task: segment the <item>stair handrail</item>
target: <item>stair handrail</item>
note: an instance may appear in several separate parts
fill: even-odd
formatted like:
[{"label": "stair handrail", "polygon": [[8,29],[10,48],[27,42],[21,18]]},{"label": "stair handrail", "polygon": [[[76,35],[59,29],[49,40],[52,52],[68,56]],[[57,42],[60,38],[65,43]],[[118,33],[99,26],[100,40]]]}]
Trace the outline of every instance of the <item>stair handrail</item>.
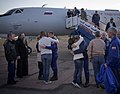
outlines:
[{"label": "stair handrail", "polygon": [[[78,20],[77,22],[78,22],[78,24],[76,26],[79,26],[80,23],[91,30],[95,32],[97,31],[100,31],[101,30],[102,32],[105,32],[105,30],[97,26],[97,25],[94,24],[94,23],[87,20],[83,20],[83,19],[82,20],[80,16],[77,16],[77,20]],[[71,22],[72,21],[72,26],[71,27],[69,27],[69,30],[71,27],[76,27],[73,25],[73,19],[75,16],[74,17],[70,17],[69,19],[72,18]],[[102,24],[105,24],[104,22],[100,21]],[[66,16],[66,19],[68,19]],[[79,21],[80,18],[80,21]],[[81,22],[79,23],[79,22]],[[87,15],[88,16],[88,15]],[[79,22],[78,21],[79,21]],[[84,23],[84,24],[83,24]]]},{"label": "stair handrail", "polygon": [[95,26],[91,24],[86,21],[85,21],[81,19],[80,19],[79,23],[80,21],[80,25],[82,25],[87,28],[94,32],[99,31],[100,31],[98,28],[94,27]]}]

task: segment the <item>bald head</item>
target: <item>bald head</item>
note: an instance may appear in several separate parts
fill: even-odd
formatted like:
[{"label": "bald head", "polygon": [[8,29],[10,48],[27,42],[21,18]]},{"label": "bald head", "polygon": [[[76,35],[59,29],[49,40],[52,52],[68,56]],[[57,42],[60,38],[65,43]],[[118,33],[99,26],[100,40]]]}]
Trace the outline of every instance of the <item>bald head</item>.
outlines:
[{"label": "bald head", "polygon": [[107,37],[107,33],[105,32],[103,32],[101,36],[101,37],[104,41]]},{"label": "bald head", "polygon": [[107,36],[107,33],[105,32],[103,32],[102,35]]},{"label": "bald head", "polygon": [[114,27],[112,27],[108,29],[108,34],[110,38],[115,37],[113,36],[117,36],[117,34],[118,30]]}]

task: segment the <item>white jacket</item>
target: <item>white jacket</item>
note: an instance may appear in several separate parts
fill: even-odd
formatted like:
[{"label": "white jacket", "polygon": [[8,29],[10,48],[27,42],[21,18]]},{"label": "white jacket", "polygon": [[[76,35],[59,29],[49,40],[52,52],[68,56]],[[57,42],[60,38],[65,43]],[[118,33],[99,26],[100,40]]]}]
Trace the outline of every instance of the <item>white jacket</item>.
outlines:
[{"label": "white jacket", "polygon": [[41,46],[51,46],[51,42],[59,43],[58,42],[60,41],[57,39],[53,39],[49,37],[42,37],[39,41],[39,49],[41,51],[41,55],[44,54],[52,54],[52,50],[47,49],[43,48],[40,47]]},{"label": "white jacket", "polygon": [[[80,38],[77,42],[76,41],[73,45],[77,46],[76,47],[71,49],[74,51],[79,49],[79,47],[80,43],[83,41],[83,37],[81,35]],[[81,53],[79,54],[74,54],[73,59],[74,60],[81,59],[79,58],[84,58],[83,54]]]}]

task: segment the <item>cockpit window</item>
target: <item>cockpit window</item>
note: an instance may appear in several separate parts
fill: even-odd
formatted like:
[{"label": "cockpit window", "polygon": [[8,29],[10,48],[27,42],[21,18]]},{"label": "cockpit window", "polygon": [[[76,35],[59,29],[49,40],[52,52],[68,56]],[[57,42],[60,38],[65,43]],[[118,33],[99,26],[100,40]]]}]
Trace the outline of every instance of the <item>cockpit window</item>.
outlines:
[{"label": "cockpit window", "polygon": [[23,12],[25,10],[23,9],[19,9]]},{"label": "cockpit window", "polygon": [[0,15],[0,17],[11,15],[16,9],[13,9],[9,11],[2,15]]},{"label": "cockpit window", "polygon": [[20,10],[16,10],[15,15],[17,13],[21,13],[21,11]]},{"label": "cockpit window", "polygon": [[22,13],[24,9],[17,9],[15,12],[15,14],[20,13]]},{"label": "cockpit window", "polygon": [[2,15],[0,15],[0,17],[6,16],[14,14],[21,13],[25,10],[23,9],[13,9],[9,11]]},{"label": "cockpit window", "polygon": [[10,15],[17,9],[13,9],[11,10],[4,14],[6,15]]}]

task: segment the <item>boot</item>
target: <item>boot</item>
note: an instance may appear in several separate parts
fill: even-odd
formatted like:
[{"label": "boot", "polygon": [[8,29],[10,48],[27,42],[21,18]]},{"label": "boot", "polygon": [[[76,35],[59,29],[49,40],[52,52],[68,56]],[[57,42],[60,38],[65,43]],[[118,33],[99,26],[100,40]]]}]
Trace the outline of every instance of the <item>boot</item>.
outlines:
[{"label": "boot", "polygon": [[50,79],[50,81],[53,81],[58,80],[58,77],[53,75]]}]

